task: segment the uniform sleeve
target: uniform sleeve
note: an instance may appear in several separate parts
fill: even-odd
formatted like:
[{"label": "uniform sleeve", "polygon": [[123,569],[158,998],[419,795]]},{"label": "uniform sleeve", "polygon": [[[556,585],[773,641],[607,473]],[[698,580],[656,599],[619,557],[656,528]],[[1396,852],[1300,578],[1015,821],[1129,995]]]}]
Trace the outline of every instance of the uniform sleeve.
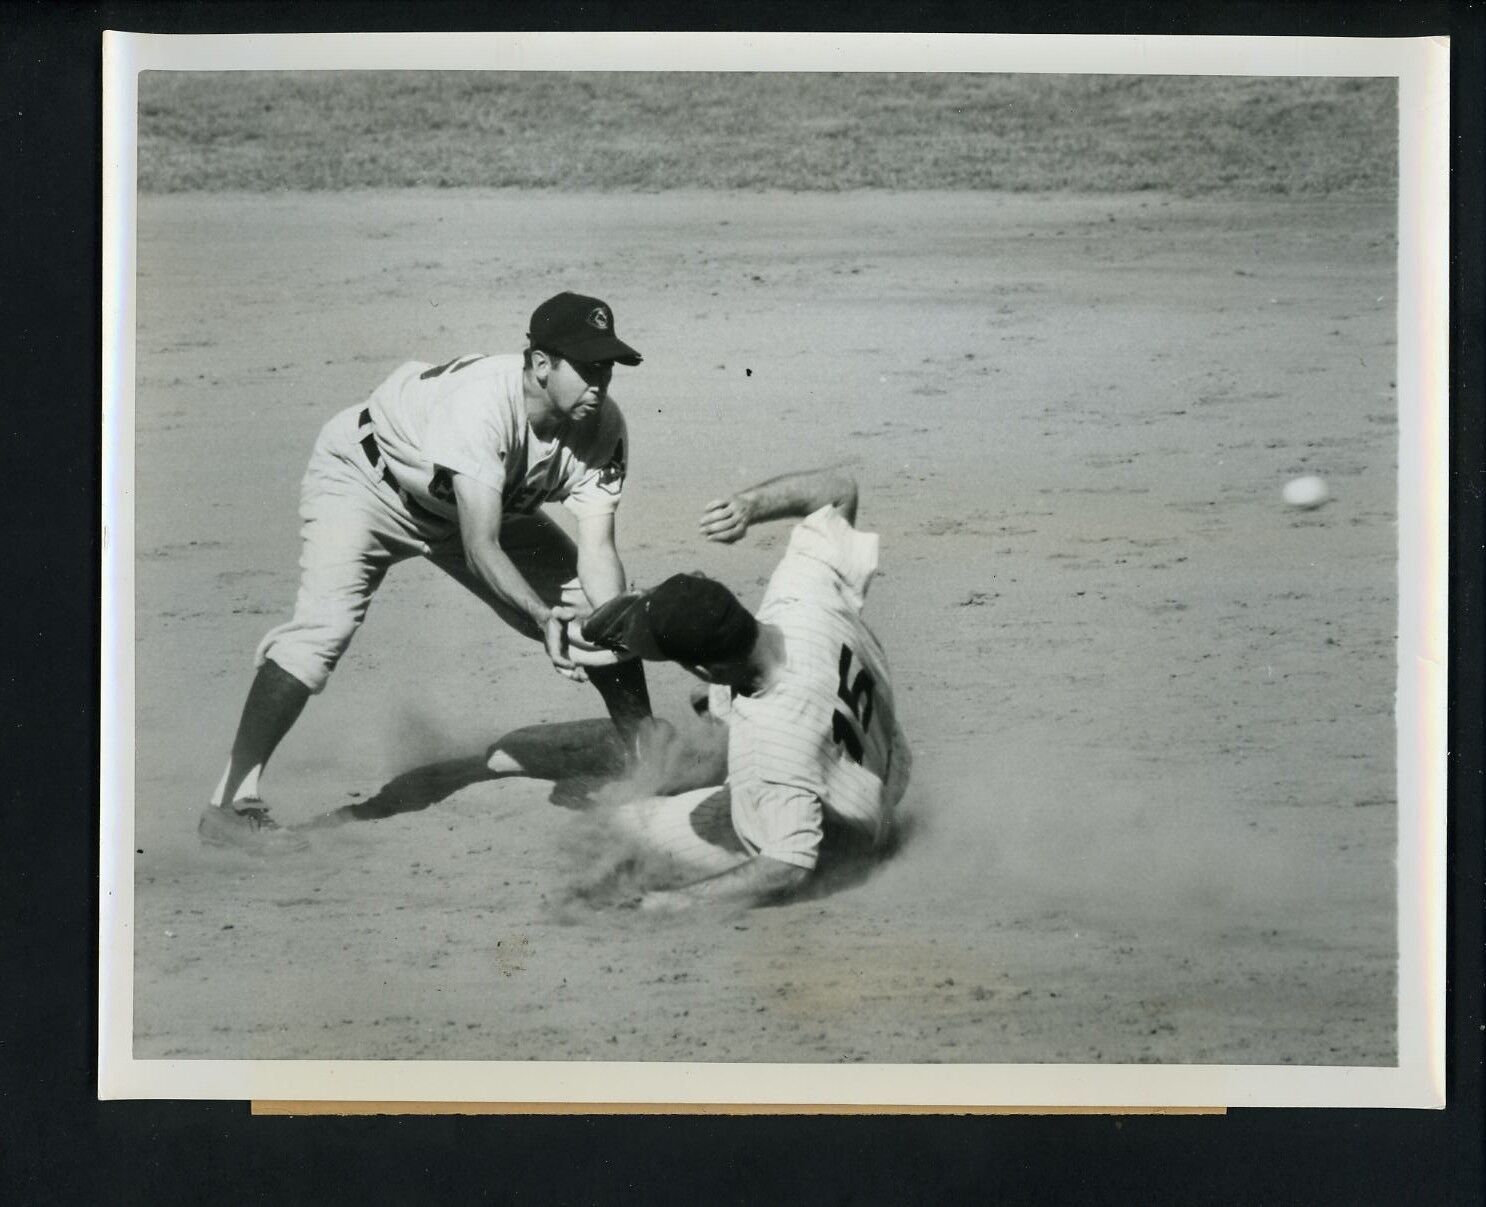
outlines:
[{"label": "uniform sleeve", "polygon": [[780,683],[756,699],[736,698],[729,733],[729,781],[734,785],[733,818],[736,833],[753,852],[806,869],[814,868],[821,840],[824,798],[829,782],[826,773],[831,756],[831,722],[834,694],[822,695],[793,682]]},{"label": "uniform sleeve", "polygon": [[619,408],[610,399],[600,412],[593,436],[572,450],[572,464],[563,501],[572,513],[580,517],[615,513],[619,504],[628,468],[628,442],[627,427]]},{"label": "uniform sleeve", "polygon": [[765,783],[757,796],[754,822],[747,840],[759,855],[808,870],[814,869],[818,861],[823,832],[823,809],[819,796],[795,786]]},{"label": "uniform sleeve", "polygon": [[860,609],[863,605],[870,582],[878,567],[878,534],[857,531],[834,506],[828,505],[811,514],[793,529],[786,554],[769,582],[768,598],[814,598],[824,585],[833,584],[853,607]]},{"label": "uniform sleeve", "polygon": [[423,453],[432,463],[465,475],[498,492],[504,488],[506,474],[505,460],[514,439],[504,409],[489,405],[488,389],[478,379],[445,394],[431,410],[423,441]]}]

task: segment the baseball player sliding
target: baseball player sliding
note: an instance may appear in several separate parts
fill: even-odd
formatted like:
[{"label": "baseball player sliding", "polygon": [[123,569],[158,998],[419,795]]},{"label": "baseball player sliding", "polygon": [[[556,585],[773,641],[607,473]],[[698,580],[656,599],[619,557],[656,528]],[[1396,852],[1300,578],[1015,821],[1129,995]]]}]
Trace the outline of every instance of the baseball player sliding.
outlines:
[{"label": "baseball player sliding", "polygon": [[712,541],[735,542],[755,523],[803,515],[754,615],[723,586],[697,574],[677,574],[650,591],[618,596],[582,622],[581,639],[594,646],[681,664],[710,686],[707,709],[728,725],[727,784],[630,803],[617,814],[620,827],[674,871],[680,887],[653,888],[641,898],[642,909],[670,911],[705,903],[755,904],[796,893],[817,866],[823,846],[879,848],[891,831],[892,815],[909,778],[910,753],[896,717],[885,655],[861,615],[870,580],[877,569],[878,536],[854,529],[858,492],[852,478],[829,469],[782,476],[706,505],[699,527]]},{"label": "baseball player sliding", "polygon": [[[303,836],[278,826],[261,802],[259,781],[264,766],[311,696],[321,690],[364,618],[372,597],[391,565],[422,555],[481,598],[514,629],[543,643],[555,669],[569,678],[591,680],[627,740],[651,711],[643,668],[635,661],[577,667],[569,653],[565,626],[589,605],[600,605],[626,590],[626,575],[615,545],[615,517],[627,470],[625,421],[608,391],[614,364],[639,365],[641,355],[616,336],[612,308],[595,298],[563,292],[542,303],[532,315],[524,355],[463,355],[436,365],[412,361],[399,367],[367,400],[336,415],[321,430],[301,486],[301,579],[292,619],[268,633],[257,648],[257,668],[222,780],[198,824],[202,841],[266,853],[304,846]],[[538,507],[560,500],[576,515],[577,544]]]}]

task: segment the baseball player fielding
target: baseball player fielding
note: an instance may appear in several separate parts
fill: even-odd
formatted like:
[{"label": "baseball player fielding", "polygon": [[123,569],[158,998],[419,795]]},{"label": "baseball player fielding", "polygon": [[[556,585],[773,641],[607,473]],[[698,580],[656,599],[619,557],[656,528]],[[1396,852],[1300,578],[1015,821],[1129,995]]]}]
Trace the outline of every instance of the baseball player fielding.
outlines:
[{"label": "baseball player fielding", "polygon": [[[261,801],[262,769],[311,696],[320,692],[353,638],[389,568],[411,557],[423,556],[486,602],[511,628],[542,643],[557,673],[595,685],[621,735],[628,738],[651,712],[644,674],[638,661],[600,658],[580,667],[570,655],[566,627],[581,611],[624,592],[627,578],[615,544],[615,517],[626,479],[627,439],[624,418],[608,390],[615,364],[638,366],[641,355],[616,335],[613,310],[600,299],[564,292],[544,301],[531,316],[526,349],[515,355],[464,354],[439,363],[409,362],[396,369],[367,399],[336,414],[320,431],[301,488],[302,543],[300,584],[292,618],[268,633],[257,648],[256,670],[224,774],[197,827],[203,842],[267,854],[305,846],[304,836],[277,825]],[[560,500],[576,517],[577,543],[537,508]]]}]

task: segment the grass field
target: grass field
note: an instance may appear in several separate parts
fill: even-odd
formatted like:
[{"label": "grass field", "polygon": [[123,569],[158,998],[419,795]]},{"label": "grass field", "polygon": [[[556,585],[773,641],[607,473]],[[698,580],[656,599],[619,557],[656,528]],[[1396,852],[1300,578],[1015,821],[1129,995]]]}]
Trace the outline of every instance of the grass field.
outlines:
[{"label": "grass field", "polygon": [[1396,87],[1388,79],[921,74],[482,73],[478,72],[153,73],[140,79],[140,189],[149,192],[468,186],[651,191],[673,188],[830,191],[868,188],[1094,192],[1160,190],[1187,196],[1230,194],[1316,195],[1393,189],[1396,153]]}]

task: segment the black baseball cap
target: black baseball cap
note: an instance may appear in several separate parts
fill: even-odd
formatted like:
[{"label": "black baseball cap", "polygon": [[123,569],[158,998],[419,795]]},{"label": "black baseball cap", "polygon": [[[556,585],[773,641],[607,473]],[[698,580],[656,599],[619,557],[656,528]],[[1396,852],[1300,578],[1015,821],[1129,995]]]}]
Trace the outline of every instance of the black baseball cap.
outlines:
[{"label": "black baseball cap", "polygon": [[622,644],[641,658],[698,665],[732,661],[749,653],[757,639],[758,622],[725,586],[700,574],[683,573],[674,575],[646,593],[628,617]]},{"label": "black baseball cap", "polygon": [[600,299],[564,291],[543,302],[532,314],[528,336],[532,345],[579,362],[613,361],[629,366],[639,365],[642,359],[639,353],[618,338],[614,330],[613,309]]}]

